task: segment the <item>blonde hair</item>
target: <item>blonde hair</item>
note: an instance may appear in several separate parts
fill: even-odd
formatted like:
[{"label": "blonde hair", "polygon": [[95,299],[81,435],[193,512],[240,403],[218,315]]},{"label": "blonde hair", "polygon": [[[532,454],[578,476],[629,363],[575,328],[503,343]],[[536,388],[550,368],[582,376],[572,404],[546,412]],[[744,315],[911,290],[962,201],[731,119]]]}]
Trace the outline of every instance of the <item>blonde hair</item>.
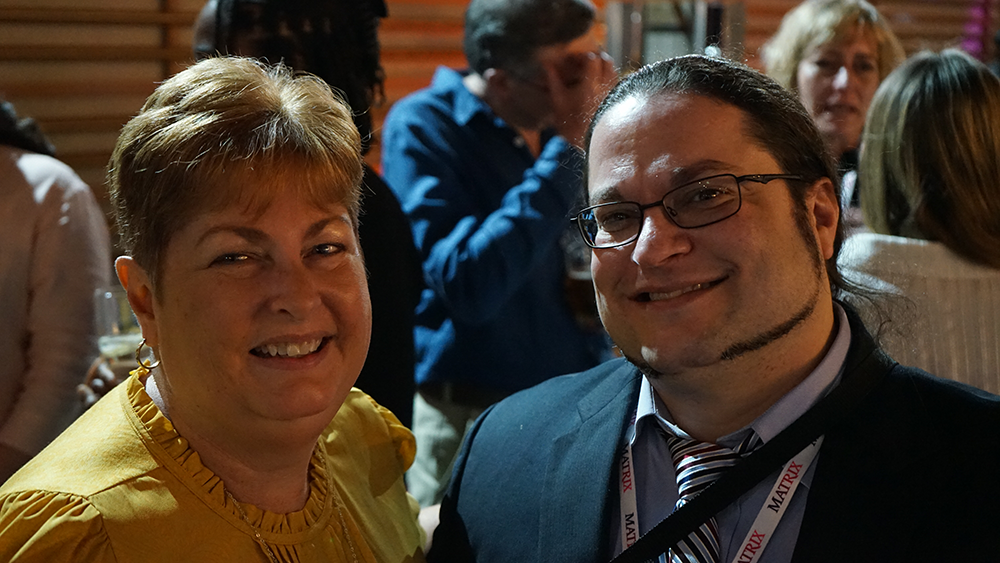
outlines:
[{"label": "blonde hair", "polygon": [[238,57],[205,59],[174,76],[155,89],[138,115],[124,126],[110,161],[107,177],[122,246],[150,276],[155,288],[159,278],[161,258],[173,234],[202,212],[238,202],[260,213],[275,196],[279,178],[290,177],[310,202],[320,207],[338,202],[346,206],[357,229],[362,171],[361,143],[348,106],[321,80],[311,75],[293,75],[289,69]]},{"label": "blonde hair", "polygon": [[874,96],[865,129],[859,165],[859,180],[863,212],[868,226],[877,233],[940,241],[953,251],[978,263],[1000,268],[1000,80],[984,65],[961,51],[950,49],[938,53],[920,53],[902,65],[884,81]]},{"label": "blonde hair", "polygon": [[839,42],[849,38],[858,30],[871,31],[876,41],[877,60],[880,82],[906,57],[898,40],[884,19],[874,7],[864,0],[806,0],[785,15],[777,32],[760,50],[766,73],[787,89],[797,92],[797,74],[799,63],[815,49],[830,42]]}]

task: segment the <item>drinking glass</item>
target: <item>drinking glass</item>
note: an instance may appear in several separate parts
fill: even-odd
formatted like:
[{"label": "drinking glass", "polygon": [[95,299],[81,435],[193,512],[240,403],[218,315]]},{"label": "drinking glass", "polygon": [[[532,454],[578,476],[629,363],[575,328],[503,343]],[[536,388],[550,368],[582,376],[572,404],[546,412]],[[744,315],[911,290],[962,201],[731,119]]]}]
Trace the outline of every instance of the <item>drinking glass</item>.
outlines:
[{"label": "drinking glass", "polygon": [[129,306],[125,290],[119,286],[99,288],[95,292],[95,306],[98,334],[98,344],[101,354],[114,363],[119,362],[130,362],[135,366],[135,351],[142,340],[141,329],[134,314]]}]

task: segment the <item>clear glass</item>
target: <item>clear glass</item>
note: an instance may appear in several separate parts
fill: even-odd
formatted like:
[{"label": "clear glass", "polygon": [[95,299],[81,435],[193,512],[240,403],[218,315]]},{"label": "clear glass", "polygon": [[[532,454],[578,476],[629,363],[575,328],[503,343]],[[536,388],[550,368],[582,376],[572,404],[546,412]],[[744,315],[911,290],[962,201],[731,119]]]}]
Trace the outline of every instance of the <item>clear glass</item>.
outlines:
[{"label": "clear glass", "polygon": [[611,248],[628,244],[637,239],[642,225],[645,210],[661,206],[665,211],[668,219],[678,227],[687,229],[705,226],[724,220],[736,214],[741,208],[741,182],[750,181],[765,184],[775,179],[802,180],[799,176],[777,174],[736,176],[729,174],[722,174],[696,180],[678,187],[665,194],[661,200],[644,205],[634,202],[611,202],[585,208],[574,218],[586,243],[593,248]]},{"label": "clear glass", "polygon": [[130,361],[134,364],[135,351],[142,340],[141,329],[128,303],[125,290],[119,286],[98,288],[94,295],[98,335],[98,344],[101,354],[113,361]]}]

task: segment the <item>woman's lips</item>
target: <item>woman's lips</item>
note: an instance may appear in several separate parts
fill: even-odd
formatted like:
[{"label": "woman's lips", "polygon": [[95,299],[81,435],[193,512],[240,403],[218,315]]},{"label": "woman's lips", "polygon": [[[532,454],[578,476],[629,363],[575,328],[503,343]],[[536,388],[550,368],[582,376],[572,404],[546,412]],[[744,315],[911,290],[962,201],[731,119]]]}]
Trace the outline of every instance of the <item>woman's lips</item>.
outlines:
[{"label": "woman's lips", "polygon": [[255,356],[263,358],[277,357],[288,358],[297,358],[307,356],[320,350],[327,343],[328,338],[314,338],[296,342],[280,342],[265,344],[255,348],[250,352]]}]

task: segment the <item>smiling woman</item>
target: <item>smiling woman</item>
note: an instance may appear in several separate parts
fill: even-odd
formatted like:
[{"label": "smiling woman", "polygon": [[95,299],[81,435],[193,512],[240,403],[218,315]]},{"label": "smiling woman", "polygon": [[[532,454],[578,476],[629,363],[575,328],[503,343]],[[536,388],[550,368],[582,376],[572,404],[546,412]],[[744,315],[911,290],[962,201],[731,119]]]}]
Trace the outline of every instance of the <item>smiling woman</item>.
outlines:
[{"label": "smiling woman", "polygon": [[832,155],[841,159],[841,172],[856,168],[856,153],[869,104],[879,84],[904,58],[902,47],[885,20],[873,6],[864,0],[807,0],[785,15],[777,32],[762,49],[762,57],[767,73],[781,85],[796,93],[817,125]]},{"label": "smiling woman", "polygon": [[109,185],[126,255],[116,261],[117,272],[158,362],[139,369],[0,489],[0,560],[197,561],[422,561],[421,533],[401,476],[415,454],[412,435],[389,412],[352,387],[364,363],[372,327],[364,263],[357,236],[361,161],[361,142],[347,106],[320,80],[236,57],[205,60],[163,83],[124,128],[109,167]]}]

